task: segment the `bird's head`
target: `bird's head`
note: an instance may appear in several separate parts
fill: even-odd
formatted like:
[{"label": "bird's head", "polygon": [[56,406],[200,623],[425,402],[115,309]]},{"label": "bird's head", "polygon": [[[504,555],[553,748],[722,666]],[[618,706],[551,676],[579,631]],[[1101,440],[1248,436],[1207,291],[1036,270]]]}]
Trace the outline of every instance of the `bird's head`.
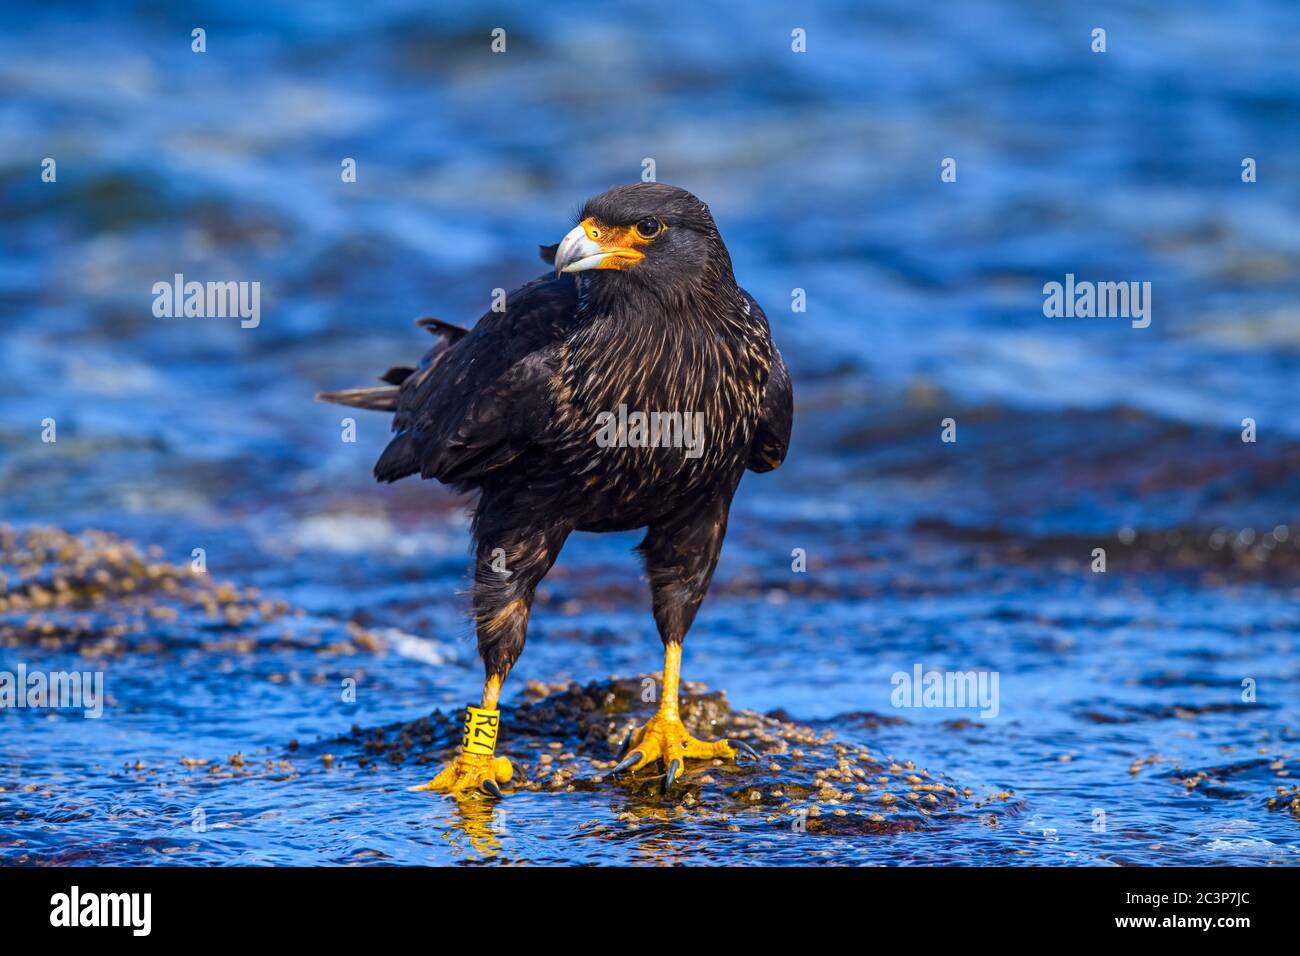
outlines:
[{"label": "bird's head", "polygon": [[612,188],[588,201],[579,216],[579,223],[555,247],[554,262],[557,273],[582,273],[603,283],[635,282],[667,291],[683,291],[703,280],[724,278],[732,281],[730,260],[707,206],[686,190],[659,183],[639,183]]}]

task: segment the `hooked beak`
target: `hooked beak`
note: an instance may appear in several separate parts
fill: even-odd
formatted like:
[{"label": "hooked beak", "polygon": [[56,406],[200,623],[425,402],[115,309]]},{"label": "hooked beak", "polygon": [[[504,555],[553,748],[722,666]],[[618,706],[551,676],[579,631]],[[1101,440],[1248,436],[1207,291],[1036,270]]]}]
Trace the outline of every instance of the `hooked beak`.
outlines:
[{"label": "hooked beak", "polygon": [[557,273],[572,273],[594,269],[617,269],[642,258],[644,254],[639,251],[619,244],[617,240],[623,236],[621,231],[605,229],[589,217],[568,232],[557,246],[554,263]]}]

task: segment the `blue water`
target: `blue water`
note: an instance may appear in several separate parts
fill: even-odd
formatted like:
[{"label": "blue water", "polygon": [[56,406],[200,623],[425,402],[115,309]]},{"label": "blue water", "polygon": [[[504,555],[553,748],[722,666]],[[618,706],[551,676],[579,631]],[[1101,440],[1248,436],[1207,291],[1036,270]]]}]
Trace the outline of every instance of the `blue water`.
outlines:
[{"label": "blue water", "polygon": [[[1300,692],[1300,310],[1300,8],[1286,2],[1057,5],[1032,2],[645,5],[588,10],[523,2],[443,11],[399,0],[365,4],[56,4],[0,14],[0,518],[14,526],[109,530],[182,566],[203,547],[211,574],[303,610],[286,625],[214,627],[199,613],[145,621],[121,648],[94,649],[112,614],[95,610],[90,641],[43,642],[25,627],[29,613],[0,613],[0,668],[103,670],[109,701],[99,721],[64,712],[0,710],[0,861],[139,863],[580,862],[1175,864],[1296,863]],[[407,763],[360,769],[348,735],[476,700],[482,676],[464,614],[468,539],[463,503],[428,483],[378,487],[369,478],[388,423],[357,412],[357,442],[340,441],[342,409],[311,403],[314,390],[357,384],[427,347],[417,315],[470,323],[504,289],[542,272],[534,248],[558,240],[587,196],[641,176],[643,159],[711,204],[742,282],[765,307],[797,385],[796,441],[785,468],[743,481],[717,580],[685,648],[685,677],[726,691],[732,707],[774,712],[948,776],[973,792],[967,806],[898,833],[797,833],[755,809],[729,830],[686,817],[632,831],[618,815],[641,809],[618,785],[510,796],[499,815],[472,825],[448,800],[405,791],[435,768]],[[505,703],[517,705],[528,682],[586,681],[656,671],[661,655],[630,535],[575,536],[546,584]],[[262,282],[262,322],[153,317],[151,286],[175,275]],[[1042,285],[1065,278],[1152,282],[1153,323],[1043,317]],[[893,707],[891,674],[923,667],[1000,674],[1000,713]],[[181,758],[226,762],[235,753],[295,769],[215,776]],[[289,742],[317,743],[345,758],[330,774]],[[190,52],[192,28],[207,29],[207,53]],[[1107,53],[1089,51],[1095,26],[1107,29]],[[807,54],[790,51],[793,28],[807,30]],[[1257,160],[1258,182],[1241,182],[1242,158]],[[1093,548],[1107,549],[1107,573],[1090,571]],[[357,160],[357,182],[339,180],[343,157]],[[940,182],[943,158],[957,159],[957,182]],[[938,441],[946,417],[957,420],[957,443]],[[506,29],[506,53],[489,52],[493,28]],[[40,181],[42,158],[57,160],[57,182]],[[348,644],[348,622],[380,637]],[[1239,440],[1245,417],[1257,421],[1258,441]],[[57,421],[58,442],[40,441],[45,418]]]}]

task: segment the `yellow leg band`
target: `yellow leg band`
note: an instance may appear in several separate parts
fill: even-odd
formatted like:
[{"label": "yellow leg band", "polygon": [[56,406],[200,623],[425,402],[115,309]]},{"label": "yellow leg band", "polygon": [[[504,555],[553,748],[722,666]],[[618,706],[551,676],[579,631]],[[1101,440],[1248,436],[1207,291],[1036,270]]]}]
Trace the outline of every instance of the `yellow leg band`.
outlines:
[{"label": "yellow leg band", "polygon": [[499,728],[499,710],[471,706],[467,707],[467,714],[464,735],[462,741],[462,751],[467,754],[472,754],[490,756],[494,754]]}]

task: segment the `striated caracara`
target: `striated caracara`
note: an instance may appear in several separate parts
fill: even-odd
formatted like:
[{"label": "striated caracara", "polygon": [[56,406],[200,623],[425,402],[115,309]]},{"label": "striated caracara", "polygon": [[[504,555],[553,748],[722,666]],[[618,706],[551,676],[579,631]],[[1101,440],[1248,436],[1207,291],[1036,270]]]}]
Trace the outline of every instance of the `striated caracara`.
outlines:
[{"label": "striated caracara", "polygon": [[471,331],[432,319],[420,321],[441,340],[414,368],[393,368],[382,378],[388,385],[323,393],[322,400],[393,413],[395,436],[376,462],[375,477],[388,483],[415,474],[478,493],[472,529],[476,550],[473,608],[486,680],[480,707],[470,707],[462,750],[452,763],[421,789],[500,796],[513,771],[507,759],[494,756],[500,686],[523,650],[532,597],[572,531],[647,530],[640,549],[651,585],[654,617],[665,649],[664,682],[658,713],[626,741],[618,773],[660,763],[667,791],[690,758],[732,758],[749,749],[738,742],[697,740],[688,734],[677,713],[681,645],[712,579],[726,529],[729,507],[744,470],[775,470],[785,459],[794,415],[791,382],[759,304],[735,282],[730,257],[706,204],[681,188],[651,183],[616,187],[588,201],[572,231],[541,253],[556,269],[507,295],[504,311],[486,313]]}]

